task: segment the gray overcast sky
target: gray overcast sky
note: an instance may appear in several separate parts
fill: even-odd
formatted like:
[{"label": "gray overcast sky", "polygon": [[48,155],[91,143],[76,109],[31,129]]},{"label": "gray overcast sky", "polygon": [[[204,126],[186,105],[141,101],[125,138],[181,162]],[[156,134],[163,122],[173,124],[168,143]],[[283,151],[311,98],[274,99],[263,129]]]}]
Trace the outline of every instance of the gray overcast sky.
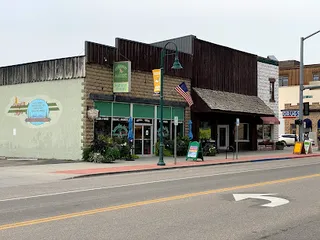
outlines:
[{"label": "gray overcast sky", "polygon": [[[320,0],[166,0],[56,0],[52,1],[44,0],[0,0],[0,32],[0,66],[9,65],[39,60],[79,55],[84,54],[84,41],[88,40],[114,46],[115,36],[148,43],[185,35],[192,34],[201,39],[256,54],[261,56],[274,55],[280,60],[294,59],[299,60],[299,45],[300,37],[308,35],[320,29],[320,22],[319,18],[320,6]],[[320,33],[305,42],[305,64],[320,63]],[[301,15],[301,20],[297,18]]]}]

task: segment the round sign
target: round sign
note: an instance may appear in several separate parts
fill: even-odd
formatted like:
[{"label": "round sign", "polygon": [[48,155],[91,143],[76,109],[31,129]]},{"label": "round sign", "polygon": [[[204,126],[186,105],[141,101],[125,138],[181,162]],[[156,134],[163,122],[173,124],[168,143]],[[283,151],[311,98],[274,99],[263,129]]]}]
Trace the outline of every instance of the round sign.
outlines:
[{"label": "round sign", "polygon": [[49,114],[49,107],[46,101],[42,99],[35,99],[29,103],[27,110],[27,114],[28,118],[27,117],[26,121],[31,123],[31,124],[36,126],[44,124],[45,122],[49,122],[50,121]]}]

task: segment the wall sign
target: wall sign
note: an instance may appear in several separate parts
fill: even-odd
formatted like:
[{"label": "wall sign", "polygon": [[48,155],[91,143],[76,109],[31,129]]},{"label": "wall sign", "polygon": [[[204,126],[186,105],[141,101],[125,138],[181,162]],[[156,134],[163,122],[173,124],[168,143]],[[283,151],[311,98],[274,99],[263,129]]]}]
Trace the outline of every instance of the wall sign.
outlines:
[{"label": "wall sign", "polygon": [[129,118],[112,118],[113,121],[126,122],[128,122]]},{"label": "wall sign", "polygon": [[299,110],[282,110],[281,109],[283,118],[298,118],[299,116]]},{"label": "wall sign", "polygon": [[21,119],[25,123],[29,126],[40,127],[38,126],[52,124],[52,120],[56,121],[60,115],[61,109],[61,105],[56,103],[58,101],[46,101],[47,97],[39,97],[24,99],[24,101],[19,101],[18,97],[14,97],[13,103],[8,106],[7,114],[13,117],[17,117]]},{"label": "wall sign", "polygon": [[136,118],[135,121],[135,123],[142,124],[152,124],[152,119],[146,119]]},{"label": "wall sign", "polygon": [[115,62],[113,65],[113,92],[116,93],[127,93],[131,91],[131,62],[129,61],[123,61],[121,62]]}]

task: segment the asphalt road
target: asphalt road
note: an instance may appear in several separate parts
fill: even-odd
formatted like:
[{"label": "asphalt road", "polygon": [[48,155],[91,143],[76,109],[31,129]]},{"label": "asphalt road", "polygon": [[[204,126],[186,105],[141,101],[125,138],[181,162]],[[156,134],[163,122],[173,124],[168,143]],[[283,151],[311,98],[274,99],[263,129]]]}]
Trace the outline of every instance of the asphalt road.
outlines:
[{"label": "asphalt road", "polygon": [[[320,159],[302,159],[206,167],[199,168],[115,175],[59,181],[50,183],[0,188],[0,239],[57,239],[61,240],[100,239],[122,240],[129,239],[139,240],[152,239],[213,239],[242,240],[261,239],[320,240],[320,210]],[[234,194],[268,194],[262,197],[273,197],[270,202],[266,199],[245,199],[236,201]],[[272,207],[262,206],[269,203],[284,204]]]}]

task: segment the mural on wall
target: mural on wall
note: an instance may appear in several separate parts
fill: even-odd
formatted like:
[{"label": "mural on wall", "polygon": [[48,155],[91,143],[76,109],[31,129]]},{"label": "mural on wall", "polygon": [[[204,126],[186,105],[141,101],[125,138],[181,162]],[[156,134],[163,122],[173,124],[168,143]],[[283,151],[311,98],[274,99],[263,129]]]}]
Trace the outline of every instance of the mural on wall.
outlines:
[{"label": "mural on wall", "polygon": [[60,115],[61,109],[61,105],[59,108],[57,101],[47,101],[43,98],[30,98],[29,102],[26,98],[24,101],[20,101],[19,97],[15,97],[11,102],[9,107],[7,111],[7,114],[13,117],[18,117],[25,123],[32,126],[37,127],[43,125],[47,125],[56,122],[53,120],[57,120]]}]

